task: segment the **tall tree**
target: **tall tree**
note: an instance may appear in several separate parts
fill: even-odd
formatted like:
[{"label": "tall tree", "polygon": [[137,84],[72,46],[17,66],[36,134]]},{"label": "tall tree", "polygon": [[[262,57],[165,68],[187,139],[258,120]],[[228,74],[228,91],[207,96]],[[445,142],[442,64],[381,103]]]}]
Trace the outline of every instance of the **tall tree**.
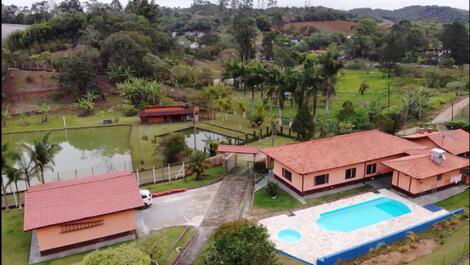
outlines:
[{"label": "tall tree", "polygon": [[37,176],[38,170],[38,169],[33,162],[33,160],[26,154],[28,153],[23,153],[18,156],[17,161],[18,169],[21,173],[27,185],[28,189],[31,187],[31,181],[33,177]]},{"label": "tall tree", "polygon": [[50,132],[45,134],[41,137],[35,140],[32,145],[23,145],[34,164],[38,168],[40,175],[40,182],[44,184],[45,182],[44,172],[47,168],[53,170],[53,165],[55,165],[54,160],[55,155],[62,149],[58,144],[54,144],[50,143],[49,136],[50,138]]},{"label": "tall tree", "polygon": [[22,175],[22,172],[16,168],[12,166],[8,167],[7,167],[5,171],[5,175],[7,179],[6,187],[7,187],[14,184],[15,188],[15,199],[17,203],[18,201],[19,203],[19,207],[21,210],[21,204],[19,201],[18,194],[18,183],[19,181],[23,181],[24,179]]},{"label": "tall tree", "polygon": [[469,64],[469,33],[468,28],[464,25],[458,22],[453,23],[444,25],[444,28],[440,38],[443,44],[443,47],[450,50],[450,55],[454,60],[456,65]]},{"label": "tall tree", "polygon": [[323,89],[323,93],[325,97],[325,110],[327,114],[329,111],[329,106],[330,100],[335,94],[336,77],[338,73],[343,66],[343,64],[338,59],[339,55],[336,51],[332,50],[328,50],[326,53],[320,56],[319,60],[322,65],[322,75],[324,75]]},{"label": "tall tree", "polygon": [[241,61],[245,62],[254,57],[255,53],[255,47],[254,42],[256,37],[257,31],[255,19],[251,15],[250,8],[242,8],[233,19],[233,32],[235,39],[239,45]]},{"label": "tall tree", "polygon": [[112,2],[110,4],[111,9],[115,11],[118,11],[119,12],[123,10],[123,8],[119,0],[112,0]]},{"label": "tall tree", "polygon": [[294,119],[292,126],[292,130],[297,133],[297,139],[301,141],[305,141],[311,139],[313,135],[314,126],[313,122],[313,118],[306,105],[303,105],[298,111]]},{"label": "tall tree", "polygon": [[79,0],[64,0],[58,5],[57,9],[61,12],[66,12],[70,13],[77,12],[83,12],[83,9],[81,5]]},{"label": "tall tree", "polygon": [[62,65],[63,70],[60,75],[59,80],[61,84],[69,93],[77,97],[83,96],[89,92],[97,92],[96,79],[96,71],[95,66],[88,58],[80,56],[75,56],[65,60]]},{"label": "tall tree", "polygon": [[155,23],[159,22],[159,15],[160,17],[159,8],[157,4],[156,5],[154,0],[149,1],[147,0],[130,0],[127,5],[126,7],[126,11],[128,11],[144,17],[148,19],[151,23]]}]

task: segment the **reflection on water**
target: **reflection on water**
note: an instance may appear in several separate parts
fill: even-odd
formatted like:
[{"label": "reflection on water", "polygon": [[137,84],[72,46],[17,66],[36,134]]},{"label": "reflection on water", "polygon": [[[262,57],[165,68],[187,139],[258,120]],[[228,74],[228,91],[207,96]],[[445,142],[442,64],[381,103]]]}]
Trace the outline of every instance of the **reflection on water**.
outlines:
[{"label": "reflection on water", "polygon": [[[219,134],[212,132],[197,129],[195,135],[193,129],[188,129],[183,131],[182,131],[185,135],[185,141],[188,147],[201,151],[204,151],[204,147],[208,150],[209,143],[212,141],[216,141],[235,144],[237,140],[237,139],[229,137]],[[194,139],[197,139],[195,144]],[[196,144],[196,149],[194,146]]]},{"label": "reflection on water", "polygon": [[[109,127],[93,128],[52,131],[50,137],[50,142],[61,145],[61,149],[54,158],[54,171],[50,170],[45,171],[45,176],[46,182],[54,181],[58,179],[67,179],[95,174],[104,173],[114,170],[132,170],[131,155],[129,143],[130,127],[126,126],[119,126],[115,127]],[[2,141],[9,143],[9,148],[14,151],[19,152],[24,152],[23,144],[30,145],[45,132],[40,133],[23,133],[2,135]],[[24,189],[24,183],[19,182],[20,189]],[[37,184],[38,180],[34,179],[31,184]]]}]

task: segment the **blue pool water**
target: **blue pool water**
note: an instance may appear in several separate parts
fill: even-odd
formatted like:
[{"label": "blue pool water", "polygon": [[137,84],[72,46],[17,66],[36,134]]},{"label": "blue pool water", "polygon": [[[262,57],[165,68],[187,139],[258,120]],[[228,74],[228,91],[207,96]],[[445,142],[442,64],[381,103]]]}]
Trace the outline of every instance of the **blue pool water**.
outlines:
[{"label": "blue pool water", "polygon": [[406,205],[396,200],[384,197],[383,197],[357,204],[331,211],[320,214],[320,216],[315,223],[324,229],[331,231],[349,232],[382,222],[388,220],[410,213],[412,211]]},{"label": "blue pool water", "polygon": [[301,240],[301,233],[294,229],[282,229],[284,230],[280,230],[277,235],[278,240],[279,240],[286,243],[295,243]]}]

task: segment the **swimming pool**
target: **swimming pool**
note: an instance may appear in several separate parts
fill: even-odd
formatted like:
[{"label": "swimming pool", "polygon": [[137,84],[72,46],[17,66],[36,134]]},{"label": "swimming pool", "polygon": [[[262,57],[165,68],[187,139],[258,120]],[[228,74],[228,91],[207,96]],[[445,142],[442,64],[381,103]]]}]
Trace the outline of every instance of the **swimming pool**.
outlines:
[{"label": "swimming pool", "polygon": [[410,208],[403,203],[386,197],[381,197],[372,200],[338,209],[320,214],[320,217],[316,220],[316,224],[322,228],[329,231],[349,232],[369,226],[407,214],[411,212]]},{"label": "swimming pool", "polygon": [[295,243],[301,240],[302,236],[301,235],[297,230],[293,229],[283,229],[279,231],[277,235],[278,240],[279,240],[286,243]]}]

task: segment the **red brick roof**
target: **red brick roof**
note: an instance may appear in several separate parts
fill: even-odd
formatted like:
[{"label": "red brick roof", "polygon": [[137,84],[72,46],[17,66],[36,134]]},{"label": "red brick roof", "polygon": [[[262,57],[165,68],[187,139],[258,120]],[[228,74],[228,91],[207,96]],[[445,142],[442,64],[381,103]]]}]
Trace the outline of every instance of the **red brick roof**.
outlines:
[{"label": "red brick roof", "polygon": [[384,165],[400,172],[418,179],[422,179],[444,173],[463,168],[469,165],[469,160],[447,153],[445,155],[446,159],[441,164],[437,164],[432,161],[430,157],[430,151],[428,148],[428,154],[423,154],[413,155],[409,156],[382,162]]},{"label": "red brick roof", "polygon": [[183,106],[158,106],[156,107],[152,107],[146,108],[143,110],[139,112],[139,116],[142,117],[152,116],[153,117],[159,116],[176,115],[193,114],[194,112],[198,113],[199,109],[196,107],[193,108],[192,106],[187,107],[187,108]]},{"label": "red brick roof", "polygon": [[261,149],[262,152],[285,165],[300,174],[305,174],[339,167],[405,153],[408,149],[421,149],[426,147],[407,140],[376,130],[366,131],[320,139],[306,142]]},{"label": "red brick roof", "polygon": [[436,146],[445,150],[446,151],[455,155],[459,155],[470,151],[470,134],[462,129],[456,129],[458,130],[441,131],[437,132],[421,133],[417,133],[412,135],[404,136],[404,138],[412,140],[413,139],[417,139],[426,137],[432,141]]},{"label": "red brick roof", "polygon": [[226,153],[233,153],[252,154],[257,154],[260,152],[258,148],[249,146],[244,146],[230,145],[226,145],[220,144],[218,147],[217,152]]},{"label": "red brick roof", "polygon": [[25,194],[24,225],[25,231],[47,226],[73,221],[140,207],[143,205],[139,190],[134,174],[127,172],[113,172],[106,174],[79,178],[79,179],[60,181],[31,187]]}]

